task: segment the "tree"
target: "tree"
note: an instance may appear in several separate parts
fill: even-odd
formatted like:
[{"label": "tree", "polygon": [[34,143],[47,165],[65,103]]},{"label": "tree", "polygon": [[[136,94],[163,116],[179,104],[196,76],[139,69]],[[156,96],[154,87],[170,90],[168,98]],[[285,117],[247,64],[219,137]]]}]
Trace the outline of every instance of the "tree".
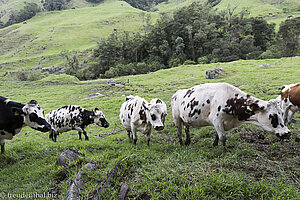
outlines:
[{"label": "tree", "polygon": [[300,24],[300,17],[298,17],[294,19],[288,19],[280,24],[280,27],[277,36],[277,38],[279,49],[281,49],[281,52],[282,56],[295,56],[298,52],[299,54],[299,40],[300,28],[299,30]]},{"label": "tree", "polygon": [[25,2],[25,4],[24,8],[19,11],[16,17],[16,22],[18,23],[29,19],[35,16],[40,10],[37,4],[33,3],[29,3]]},{"label": "tree", "polygon": [[43,4],[43,6],[46,10],[51,11],[57,10],[61,10],[65,9],[65,4],[67,3],[63,0],[45,0]]}]

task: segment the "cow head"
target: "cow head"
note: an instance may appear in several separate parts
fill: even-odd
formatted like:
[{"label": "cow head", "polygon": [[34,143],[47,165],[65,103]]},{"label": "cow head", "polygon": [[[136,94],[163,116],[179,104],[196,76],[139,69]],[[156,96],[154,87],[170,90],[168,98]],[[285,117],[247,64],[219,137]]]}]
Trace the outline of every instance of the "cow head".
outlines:
[{"label": "cow head", "polygon": [[100,110],[97,108],[95,108],[92,112],[94,113],[91,116],[91,117],[94,121],[94,123],[105,128],[109,127],[109,123],[106,120],[104,115],[101,110]]},{"label": "cow head", "polygon": [[47,123],[44,117],[44,112],[43,110],[37,102],[38,101],[32,100],[22,108],[12,108],[12,110],[15,114],[20,115],[24,117],[24,124],[32,128],[42,132],[47,132],[51,130],[51,125]]},{"label": "cow head", "polygon": [[148,121],[149,121],[156,131],[157,130],[163,130],[164,128],[165,116],[166,118],[167,113],[167,109],[166,105],[162,100],[158,99],[152,99],[150,103],[148,104],[143,104],[144,109],[145,108]]},{"label": "cow head", "polygon": [[260,126],[265,130],[272,133],[277,134],[275,135],[282,139],[287,139],[290,137],[291,133],[285,124],[283,118],[282,114],[282,110],[279,108],[278,103],[276,100],[271,100],[267,102],[263,102],[264,105],[259,105],[262,109],[258,111],[257,112],[257,120]]}]

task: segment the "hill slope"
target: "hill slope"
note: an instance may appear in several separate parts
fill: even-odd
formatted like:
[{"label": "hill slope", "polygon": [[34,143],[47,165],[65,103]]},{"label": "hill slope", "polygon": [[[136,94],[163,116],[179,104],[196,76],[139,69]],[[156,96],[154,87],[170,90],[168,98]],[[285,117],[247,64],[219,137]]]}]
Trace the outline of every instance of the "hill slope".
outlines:
[{"label": "hill slope", "polygon": [[[193,2],[192,0],[170,0],[166,3],[159,4],[153,8],[157,12],[146,12],[133,8],[125,2],[112,0],[109,0],[95,7],[88,7],[76,9],[48,12],[41,12],[31,19],[27,21],[27,24],[16,24],[0,30],[0,70],[5,71],[25,68],[31,68],[56,66],[65,62],[61,54],[67,51],[80,51],[89,50],[95,47],[100,38],[105,37],[114,31],[120,32],[124,30],[129,31],[139,31],[143,24],[145,13],[149,14],[154,22],[160,12],[172,12],[181,7],[189,4]],[[216,8],[220,10],[227,10],[228,6],[232,8],[238,5],[236,12],[246,7],[252,16],[261,16],[265,17],[271,22],[275,22],[278,24],[292,14],[299,16],[299,2],[295,0],[287,0],[280,4],[270,0],[261,1],[257,0],[251,0],[231,1],[223,0]],[[20,0],[13,1],[8,0],[6,4],[1,5],[1,9],[8,8],[12,8],[20,6]],[[74,4],[83,6],[83,0],[73,0]]]}]

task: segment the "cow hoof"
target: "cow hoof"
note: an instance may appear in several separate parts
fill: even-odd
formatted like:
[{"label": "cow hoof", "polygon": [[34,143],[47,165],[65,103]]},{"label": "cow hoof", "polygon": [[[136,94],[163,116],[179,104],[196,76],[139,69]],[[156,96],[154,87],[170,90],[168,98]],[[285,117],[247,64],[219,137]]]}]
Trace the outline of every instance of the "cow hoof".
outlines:
[{"label": "cow hoof", "polygon": [[185,144],[187,146],[189,146],[191,142],[192,141],[186,141]]},{"label": "cow hoof", "polygon": [[90,140],[88,139],[90,138],[85,138],[86,141]]}]

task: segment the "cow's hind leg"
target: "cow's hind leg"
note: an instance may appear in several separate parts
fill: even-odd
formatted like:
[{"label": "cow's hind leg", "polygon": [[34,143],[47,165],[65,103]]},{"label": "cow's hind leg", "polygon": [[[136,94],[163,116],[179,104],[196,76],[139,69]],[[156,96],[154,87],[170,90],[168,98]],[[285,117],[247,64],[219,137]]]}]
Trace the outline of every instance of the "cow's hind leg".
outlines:
[{"label": "cow's hind leg", "polygon": [[186,138],[185,145],[189,145],[191,142],[190,131],[188,126],[185,126]]},{"label": "cow's hind leg", "polygon": [[136,135],[137,130],[135,129],[134,125],[131,125],[131,130],[133,138],[133,142],[136,146],[137,138],[137,133]]},{"label": "cow's hind leg", "polygon": [[0,141],[1,149],[1,153],[2,155],[5,151],[5,146],[4,148],[5,142],[4,138],[3,140]]}]

